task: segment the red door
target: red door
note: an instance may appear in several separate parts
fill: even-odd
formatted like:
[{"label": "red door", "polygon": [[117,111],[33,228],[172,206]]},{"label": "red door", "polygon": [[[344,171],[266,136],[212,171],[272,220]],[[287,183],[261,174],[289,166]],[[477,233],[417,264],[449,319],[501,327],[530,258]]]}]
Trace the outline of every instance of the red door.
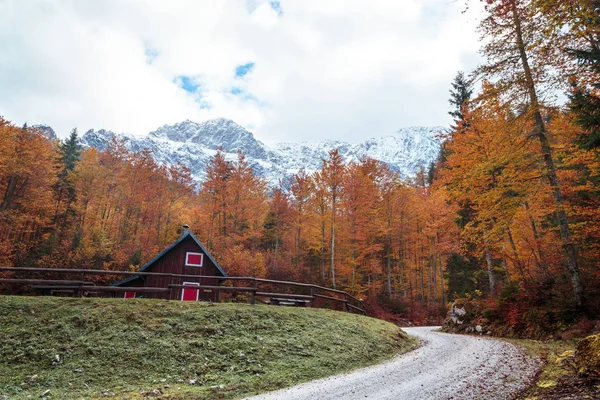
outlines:
[{"label": "red door", "polygon": [[199,293],[199,289],[197,288],[192,287],[195,286],[199,286],[200,284],[196,282],[184,282],[183,285],[189,287],[184,287],[182,291],[182,301],[198,301]]}]

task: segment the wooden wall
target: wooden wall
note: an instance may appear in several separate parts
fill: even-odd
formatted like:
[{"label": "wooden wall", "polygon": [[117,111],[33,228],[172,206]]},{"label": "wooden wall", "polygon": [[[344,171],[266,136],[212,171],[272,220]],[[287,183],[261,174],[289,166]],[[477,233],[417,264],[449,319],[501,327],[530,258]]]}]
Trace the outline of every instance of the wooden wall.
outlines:
[{"label": "wooden wall", "polygon": [[[149,268],[145,272],[169,273],[176,274],[218,276],[222,276],[220,272],[211,260],[201,249],[192,238],[188,236],[181,242],[164,255]],[[202,285],[210,285],[214,286],[218,285],[218,280],[214,279],[203,279],[159,277],[149,276],[145,278],[144,286],[153,287],[168,287],[169,283],[176,284],[182,284],[185,282],[198,282]],[[202,267],[185,266],[185,257],[187,252],[195,252],[204,254],[203,263]],[[216,301],[214,292],[208,292],[200,291],[199,300],[209,300]],[[182,289],[178,288],[174,288],[171,294],[171,299],[176,300],[181,299],[182,293]],[[160,295],[147,294],[147,297],[160,297]]]}]

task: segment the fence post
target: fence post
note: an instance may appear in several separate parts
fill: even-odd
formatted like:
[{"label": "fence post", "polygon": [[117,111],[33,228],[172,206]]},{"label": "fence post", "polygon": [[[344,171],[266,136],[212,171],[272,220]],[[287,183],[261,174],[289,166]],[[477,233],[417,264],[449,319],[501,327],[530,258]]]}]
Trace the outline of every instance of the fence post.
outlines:
[{"label": "fence post", "polygon": [[254,305],[255,305],[256,299],[256,295],[258,284],[255,277],[254,281],[253,279],[254,284],[253,285],[254,289],[251,293],[251,304]]},{"label": "fence post", "polygon": [[310,301],[309,306],[310,308],[314,307],[315,297],[315,289],[312,285],[310,288],[310,294],[312,298]]}]

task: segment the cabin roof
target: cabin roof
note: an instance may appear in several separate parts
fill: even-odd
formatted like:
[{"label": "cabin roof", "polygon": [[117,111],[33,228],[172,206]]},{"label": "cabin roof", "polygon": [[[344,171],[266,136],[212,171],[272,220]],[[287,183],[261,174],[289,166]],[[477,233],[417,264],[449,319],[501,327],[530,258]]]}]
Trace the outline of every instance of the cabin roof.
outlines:
[{"label": "cabin roof", "polygon": [[[138,272],[143,272],[150,268],[152,265],[160,259],[167,253],[188,237],[191,237],[194,241],[201,249],[206,256],[211,260],[217,269],[224,277],[228,276],[218,263],[193,234],[191,231],[187,231],[182,235],[174,242],[142,267]],[[112,284],[112,286],[120,286],[124,284],[140,278],[140,276],[134,276]]]}]

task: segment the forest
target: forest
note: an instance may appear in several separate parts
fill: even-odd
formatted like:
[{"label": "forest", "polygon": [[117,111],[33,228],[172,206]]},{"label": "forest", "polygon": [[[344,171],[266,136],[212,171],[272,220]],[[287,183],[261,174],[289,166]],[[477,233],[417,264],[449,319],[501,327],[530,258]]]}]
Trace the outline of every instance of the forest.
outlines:
[{"label": "forest", "polygon": [[412,180],[403,180],[383,163],[367,158],[348,163],[333,149],[317,172],[300,171],[275,188],[253,173],[242,152],[234,162],[217,153],[208,164],[206,180],[197,188],[185,166],[159,166],[148,151],[132,152],[116,139],[106,151],[80,147],[76,128],[64,142],[48,140],[39,130],[0,119],[0,265],[131,270],[139,268],[178,237],[181,225],[187,223],[230,275],[265,277],[327,285],[362,297],[374,315],[408,319],[420,323],[440,321],[450,301],[460,297],[481,304],[487,317],[526,335],[574,324],[585,330],[599,315],[600,297],[600,0],[486,0],[486,18],[480,23],[483,63],[475,72],[459,72],[450,87],[450,112],[454,121],[447,131],[439,133],[445,139],[438,162],[424,167]]}]

